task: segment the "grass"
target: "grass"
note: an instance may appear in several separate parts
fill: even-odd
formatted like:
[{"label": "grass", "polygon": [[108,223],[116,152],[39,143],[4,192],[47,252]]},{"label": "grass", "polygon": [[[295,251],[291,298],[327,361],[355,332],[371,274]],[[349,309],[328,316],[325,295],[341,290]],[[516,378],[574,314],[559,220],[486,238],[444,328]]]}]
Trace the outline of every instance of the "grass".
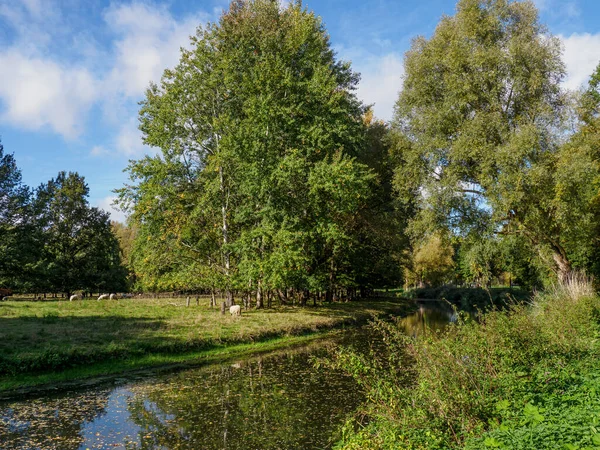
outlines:
[{"label": "grass", "polygon": [[422,339],[414,340],[402,334],[393,323],[376,323],[386,342],[388,351],[366,357],[342,350],[333,364],[346,369],[367,389],[370,401],[359,411],[364,420],[348,423],[338,449],[381,449],[385,448],[434,449],[464,448],[473,449],[499,448],[512,449],[557,449],[578,450],[600,448],[600,369],[597,364],[600,353],[600,301],[583,278],[577,277],[535,296],[530,305],[517,304],[504,311],[489,311],[476,322],[464,319],[441,333],[428,333]]},{"label": "grass", "polygon": [[268,350],[299,342],[310,337],[304,335],[364,321],[373,316],[380,316],[408,309],[407,303],[376,301],[332,304],[316,308],[288,308],[243,311],[241,319],[221,314],[219,310],[208,308],[208,299],[202,299],[199,306],[186,307],[184,298],[174,299],[130,299],[114,301],[87,300],[70,302],[62,300],[39,301],[15,300],[0,303],[0,392],[15,391],[33,386],[51,383],[58,383],[125,372],[166,365],[215,360],[234,354]]}]

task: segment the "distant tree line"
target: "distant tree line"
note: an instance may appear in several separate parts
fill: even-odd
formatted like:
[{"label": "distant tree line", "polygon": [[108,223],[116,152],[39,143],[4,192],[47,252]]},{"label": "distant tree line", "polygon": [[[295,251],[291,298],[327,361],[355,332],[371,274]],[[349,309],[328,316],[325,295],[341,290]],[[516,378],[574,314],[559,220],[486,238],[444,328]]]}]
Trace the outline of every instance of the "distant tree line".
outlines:
[{"label": "distant tree line", "polygon": [[126,289],[126,271],[121,262],[119,243],[112,231],[108,213],[89,205],[87,198],[90,191],[83,178],[76,173],[60,172],[57,177],[33,189],[24,185],[13,154],[5,153],[0,143],[0,288],[6,288],[16,292],[62,294],[67,296],[76,291],[122,291]]}]

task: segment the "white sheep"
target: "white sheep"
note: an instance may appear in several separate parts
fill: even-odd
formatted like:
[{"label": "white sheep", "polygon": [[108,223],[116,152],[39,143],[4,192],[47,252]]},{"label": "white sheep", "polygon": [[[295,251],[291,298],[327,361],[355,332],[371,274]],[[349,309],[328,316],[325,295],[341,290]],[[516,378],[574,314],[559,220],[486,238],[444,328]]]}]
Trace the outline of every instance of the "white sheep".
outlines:
[{"label": "white sheep", "polygon": [[78,294],[73,294],[75,295],[70,296],[70,301],[76,300],[80,300],[81,298],[82,297]]},{"label": "white sheep", "polygon": [[239,305],[234,305],[230,307],[230,314],[233,316],[241,316],[241,306]]},{"label": "white sheep", "polygon": [[109,299],[111,300],[115,300],[119,298],[117,294],[110,294]]},{"label": "white sheep", "polygon": [[98,300],[104,300],[109,299],[109,294],[103,294],[98,297]]}]

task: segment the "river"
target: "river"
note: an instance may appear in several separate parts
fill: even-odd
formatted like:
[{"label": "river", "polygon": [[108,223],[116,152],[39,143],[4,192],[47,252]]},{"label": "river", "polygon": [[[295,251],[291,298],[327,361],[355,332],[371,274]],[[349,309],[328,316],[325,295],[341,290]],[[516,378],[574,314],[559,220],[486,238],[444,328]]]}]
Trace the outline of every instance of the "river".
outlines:
[{"label": "river", "polygon": [[[329,449],[337,437],[338,428],[350,417],[365,398],[355,381],[344,374],[326,367],[315,368],[314,359],[327,355],[330,349],[351,343],[367,348],[375,337],[365,329],[353,329],[300,347],[247,359],[137,379],[117,379],[110,385],[61,392],[54,395],[0,403],[0,448],[5,449],[261,449]],[[406,332],[416,336],[428,329],[442,327],[453,318],[452,311],[436,303],[421,303],[418,312],[400,321]]]}]

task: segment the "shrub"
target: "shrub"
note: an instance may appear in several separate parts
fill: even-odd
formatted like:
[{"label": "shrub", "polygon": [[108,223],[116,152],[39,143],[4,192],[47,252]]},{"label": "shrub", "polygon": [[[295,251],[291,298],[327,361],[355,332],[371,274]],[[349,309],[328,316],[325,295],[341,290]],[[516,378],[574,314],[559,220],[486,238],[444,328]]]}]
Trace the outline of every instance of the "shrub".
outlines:
[{"label": "shrub", "polygon": [[[383,336],[387,348],[363,358],[348,350],[340,350],[333,363],[356,377],[367,390],[369,400],[360,413],[367,418],[355,432],[350,432],[351,426],[347,425],[340,448],[357,448],[363,442],[378,442],[373,448],[437,448],[460,447],[469,439],[476,439],[488,430],[499,429],[509,417],[528,426],[537,426],[542,413],[537,404],[572,387],[572,367],[595,356],[597,352],[596,337],[599,333],[598,318],[600,299],[592,296],[589,286],[579,277],[569,280],[549,293],[536,295],[533,305],[517,304],[503,310],[490,310],[476,322],[464,316],[441,333],[429,333],[417,340],[403,336],[396,324],[377,322],[373,328]],[[480,448],[504,442],[492,436],[489,441],[475,441]],[[578,445],[583,445],[592,438],[586,436]],[[506,410],[516,411],[511,417]]]}]

